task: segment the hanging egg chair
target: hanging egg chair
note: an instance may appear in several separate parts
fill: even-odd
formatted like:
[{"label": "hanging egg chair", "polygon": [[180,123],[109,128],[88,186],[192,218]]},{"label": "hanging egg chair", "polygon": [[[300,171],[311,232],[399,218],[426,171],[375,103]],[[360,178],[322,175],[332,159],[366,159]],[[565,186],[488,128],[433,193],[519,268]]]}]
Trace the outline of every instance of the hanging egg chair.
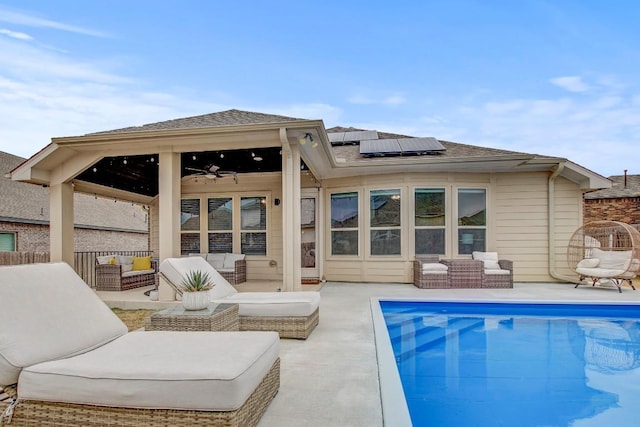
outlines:
[{"label": "hanging egg chair", "polygon": [[633,279],[640,270],[640,231],[628,224],[616,221],[594,221],[586,223],[575,231],[570,239],[567,250],[567,259],[569,267],[579,275],[579,282],[576,288],[585,281],[593,285],[611,283],[615,284],[621,293],[621,284],[627,284],[634,290]]}]

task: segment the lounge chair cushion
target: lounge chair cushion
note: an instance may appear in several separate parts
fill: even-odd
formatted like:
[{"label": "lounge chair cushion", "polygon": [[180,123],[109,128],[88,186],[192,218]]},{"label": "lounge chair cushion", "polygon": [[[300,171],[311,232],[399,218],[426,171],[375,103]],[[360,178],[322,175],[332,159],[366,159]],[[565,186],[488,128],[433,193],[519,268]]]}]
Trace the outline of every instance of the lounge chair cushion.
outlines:
[{"label": "lounge chair cushion", "polygon": [[174,286],[178,286],[189,271],[200,270],[209,273],[216,285],[210,292],[211,301],[221,303],[239,303],[239,316],[304,317],[313,314],[320,304],[320,292],[237,292],[233,286],[225,279],[207,262],[198,257],[187,257],[185,258],[167,258],[160,264],[160,271]]},{"label": "lounge chair cushion", "polygon": [[237,293],[237,290],[206,261],[202,257],[196,256],[191,257],[177,258],[168,258],[163,261],[160,266],[160,272],[175,286],[179,287],[186,276],[187,272],[199,270],[208,273],[215,285],[210,294],[212,299],[220,299]]},{"label": "lounge chair cushion", "polygon": [[216,300],[212,299],[212,301],[220,303],[235,303],[239,304],[239,316],[281,317],[305,317],[310,315],[319,307],[320,301],[320,292],[243,292],[234,294],[223,299]]},{"label": "lounge chair cushion", "polygon": [[279,350],[279,335],[273,332],[133,332],[119,338],[93,351],[71,358],[47,362],[25,368],[20,378],[19,397],[26,399],[137,408],[159,408],[225,411],[238,409],[256,388],[278,358]]},{"label": "lounge chair cushion", "polygon": [[21,265],[0,267],[0,342],[0,384],[6,385],[16,383],[21,370],[25,367],[51,360],[64,358],[84,353],[111,341],[127,333],[127,327],[96,295],[68,264],[64,263]]}]

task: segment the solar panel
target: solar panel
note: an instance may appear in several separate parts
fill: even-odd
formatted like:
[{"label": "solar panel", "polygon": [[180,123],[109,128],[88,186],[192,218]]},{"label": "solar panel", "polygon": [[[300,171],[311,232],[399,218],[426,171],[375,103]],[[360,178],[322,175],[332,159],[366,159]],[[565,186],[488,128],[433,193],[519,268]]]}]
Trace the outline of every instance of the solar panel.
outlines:
[{"label": "solar panel", "polygon": [[337,132],[333,133],[328,133],[329,140],[332,144],[335,143],[340,143],[344,141],[345,132]]},{"label": "solar panel", "polygon": [[355,144],[361,141],[368,140],[378,140],[378,135],[377,131],[352,131],[350,132],[337,132],[328,134],[330,141],[332,145]]},{"label": "solar panel", "polygon": [[345,132],[344,142],[351,142],[369,140],[377,140],[378,136],[377,131],[366,130],[364,131],[359,131]]},{"label": "solar panel", "polygon": [[425,137],[423,138],[406,138],[398,139],[398,142],[401,148],[403,154],[412,154],[421,153],[436,152],[445,151],[446,149],[438,140],[432,137]]},{"label": "solar panel", "polygon": [[360,154],[367,156],[373,156],[377,155],[381,156],[391,154],[401,154],[401,149],[397,139],[376,139],[374,140],[362,140],[360,143]]}]

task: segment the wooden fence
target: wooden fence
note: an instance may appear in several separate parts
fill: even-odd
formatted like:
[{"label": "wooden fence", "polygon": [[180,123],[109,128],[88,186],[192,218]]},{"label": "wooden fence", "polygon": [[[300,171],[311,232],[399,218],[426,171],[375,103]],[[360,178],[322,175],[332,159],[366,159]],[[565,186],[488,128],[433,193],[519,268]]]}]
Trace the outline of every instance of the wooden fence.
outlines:
[{"label": "wooden fence", "polygon": [[[148,256],[154,254],[150,251],[85,251],[83,252],[74,252],[74,269],[83,280],[92,288],[96,288],[95,260],[97,256],[116,254],[130,256]],[[12,265],[36,263],[45,263],[50,261],[49,252],[0,252],[0,265]]]}]

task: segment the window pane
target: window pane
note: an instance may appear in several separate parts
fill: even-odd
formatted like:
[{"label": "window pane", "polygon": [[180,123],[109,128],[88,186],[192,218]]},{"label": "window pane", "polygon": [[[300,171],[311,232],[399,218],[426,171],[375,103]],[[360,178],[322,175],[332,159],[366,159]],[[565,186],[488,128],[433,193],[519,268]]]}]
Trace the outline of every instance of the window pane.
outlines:
[{"label": "window pane", "polygon": [[358,255],[358,231],[332,231],[332,255]]},{"label": "window pane", "polygon": [[358,194],[354,192],[350,193],[340,193],[331,195],[331,228],[354,228],[358,227]]},{"label": "window pane", "polygon": [[445,255],[445,230],[441,228],[439,229],[419,229],[415,230],[415,251],[417,255]]},{"label": "window pane", "polygon": [[370,192],[370,210],[371,216],[370,223],[371,227],[385,227],[400,226],[400,190],[379,190]]},{"label": "window pane", "polygon": [[260,197],[243,197],[241,200],[241,228],[244,230],[266,230],[266,198]]},{"label": "window pane", "polygon": [[445,189],[415,189],[415,226],[445,226]]},{"label": "window pane", "polygon": [[460,189],[458,192],[458,224],[463,226],[468,225],[486,225],[486,191],[483,189]]},{"label": "window pane", "polygon": [[200,253],[200,238],[199,234],[192,234],[183,233],[181,236],[181,254]]},{"label": "window pane", "polygon": [[212,198],[208,200],[208,230],[232,230],[233,226],[233,217],[232,198]]},{"label": "window pane", "polygon": [[15,251],[15,234],[13,233],[0,233],[0,251]]},{"label": "window pane", "polygon": [[183,231],[200,230],[200,199],[182,199],[181,202],[181,230]]},{"label": "window pane", "polygon": [[472,254],[473,251],[485,251],[485,229],[459,229],[458,232],[458,254]]},{"label": "window pane", "polygon": [[400,255],[401,251],[401,247],[400,230],[395,229],[393,230],[371,230],[371,255]]},{"label": "window pane", "polygon": [[261,232],[259,233],[241,233],[241,253],[249,255],[266,255],[266,233]]},{"label": "window pane", "polygon": [[232,233],[209,233],[208,240],[208,253],[233,253],[232,237]]}]

